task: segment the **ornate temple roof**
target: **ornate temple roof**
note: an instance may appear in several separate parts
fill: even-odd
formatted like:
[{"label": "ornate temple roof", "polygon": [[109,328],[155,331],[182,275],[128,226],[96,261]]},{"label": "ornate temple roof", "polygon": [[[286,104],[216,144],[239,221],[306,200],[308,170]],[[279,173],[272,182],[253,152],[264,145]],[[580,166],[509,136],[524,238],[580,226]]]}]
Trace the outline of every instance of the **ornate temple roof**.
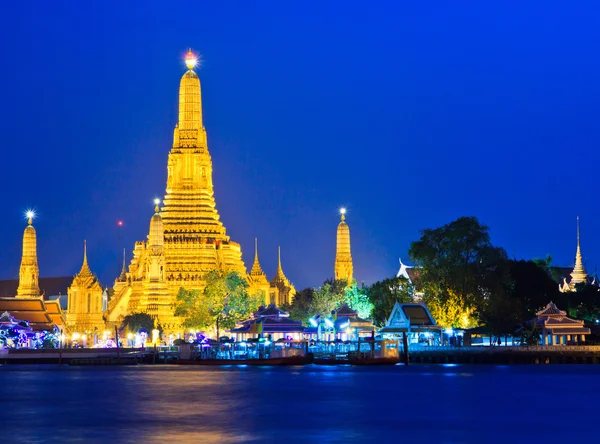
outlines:
[{"label": "ornate temple roof", "polygon": [[289,287],[293,288],[293,286],[287,278],[284,273],[282,269],[281,260],[281,250],[278,246],[278,265],[276,273],[274,277],[270,282],[271,286],[280,286]]},{"label": "ornate temple roof", "polygon": [[251,270],[249,275],[253,282],[264,285],[268,285],[268,280],[265,274],[260,265],[258,257],[258,249],[257,240],[255,237],[255,253],[254,262]]},{"label": "ornate temple roof", "polygon": [[280,317],[287,318],[289,317],[289,313],[277,307],[276,304],[272,303],[266,307],[262,306],[252,315],[255,317]]},{"label": "ornate temple roof", "polygon": [[566,312],[557,308],[555,304],[552,301],[547,304],[545,308],[535,314],[539,317],[556,316],[566,316]]}]

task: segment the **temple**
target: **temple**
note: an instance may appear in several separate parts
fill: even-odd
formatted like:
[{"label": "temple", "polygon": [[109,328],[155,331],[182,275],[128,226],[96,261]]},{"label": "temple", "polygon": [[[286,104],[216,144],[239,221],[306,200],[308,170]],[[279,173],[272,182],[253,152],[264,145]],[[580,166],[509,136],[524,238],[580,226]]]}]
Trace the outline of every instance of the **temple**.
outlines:
[{"label": "temple", "polygon": [[586,271],[583,265],[580,244],[580,238],[579,217],[577,217],[577,246],[575,260],[575,265],[572,272],[570,274],[570,279],[563,278],[563,283],[561,286],[559,283],[559,290],[562,292],[567,292],[576,291],[576,284],[584,284],[588,283],[588,276]]},{"label": "temple", "polygon": [[336,280],[345,280],[349,286],[353,281],[353,267],[350,244],[350,232],[349,227],[345,220],[346,208],[340,208],[340,216],[341,220],[337,227],[336,248],[336,252],[334,274]]},{"label": "temple", "polygon": [[79,272],[74,278],[68,290],[68,307],[66,315],[66,321],[70,331],[94,334],[94,332],[98,333],[104,330],[103,309],[103,299],[104,291],[97,278],[92,272],[88,264],[87,255],[87,245],[84,240],[84,248],[83,263]]},{"label": "temple", "polygon": [[[36,247],[37,243],[36,232],[33,226],[34,213],[30,210],[27,214],[28,224],[24,231],[21,262],[18,285],[15,293],[6,297],[0,297],[0,313],[6,312],[19,319],[28,322],[34,330],[52,330],[56,328],[64,330],[66,323],[65,318],[60,306],[60,300],[45,300],[45,294],[40,292],[39,279],[39,272]],[[3,281],[0,285],[5,288],[10,288],[12,281]]]},{"label": "temple", "polygon": [[33,226],[33,219],[34,215],[31,211],[27,213],[28,224],[24,231],[23,237],[22,256],[19,274],[19,285],[17,291],[16,297],[21,298],[38,298],[40,295],[39,284],[38,286],[39,271],[37,257],[37,247],[36,232]]},{"label": "temple", "polygon": [[202,291],[205,285],[204,276],[210,271],[216,269],[237,272],[248,280],[251,292],[262,292],[265,297],[270,296],[271,301],[279,304],[290,303],[296,290],[283,273],[280,257],[276,276],[269,284],[258,262],[258,252],[255,253],[255,262],[251,272],[247,276],[240,245],[229,238],[216,208],[212,178],[213,168],[202,118],[201,80],[193,69],[198,61],[190,49],[185,59],[188,69],[181,79],[179,90],[179,120],[174,129],[173,144],[168,157],[166,192],[162,205],[157,200],[154,214],[151,219],[149,233],[146,241],[136,242],[128,269],[116,279],[105,316],[108,324],[119,324],[123,317],[133,312],[145,312],[155,317],[166,332],[177,332],[180,328],[180,321],[173,313],[173,304],[180,288]]},{"label": "temple", "polygon": [[589,328],[584,327],[584,321],[580,321],[572,319],[566,316],[566,312],[557,308],[553,302],[549,302],[544,309],[536,313],[537,317],[531,321],[537,328],[541,336],[542,341],[542,345],[569,345],[585,343],[585,336],[591,333]]}]

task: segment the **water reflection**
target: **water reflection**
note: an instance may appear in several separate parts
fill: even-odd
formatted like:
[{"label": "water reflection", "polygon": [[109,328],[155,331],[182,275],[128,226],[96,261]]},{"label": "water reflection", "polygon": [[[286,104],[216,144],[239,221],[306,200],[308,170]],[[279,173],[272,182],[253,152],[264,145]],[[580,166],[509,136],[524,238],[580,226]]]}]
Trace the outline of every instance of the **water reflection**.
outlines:
[{"label": "water reflection", "polygon": [[[370,367],[218,368],[146,367],[114,368],[0,367],[1,398],[0,411],[4,412],[3,431],[14,442],[82,441],[103,442],[284,442],[400,442],[440,442],[502,442],[546,439],[553,442],[561,438],[592,438],[595,418],[591,405],[600,387],[600,366],[529,366],[496,368],[491,366],[429,366]],[[531,399],[536,399],[536,405],[569,405],[561,413],[561,421],[548,428],[532,426],[544,420],[543,409],[528,409],[526,415],[515,405],[528,405]],[[554,387],[551,391],[539,390],[545,386]],[[555,390],[568,385],[569,390]]]}]

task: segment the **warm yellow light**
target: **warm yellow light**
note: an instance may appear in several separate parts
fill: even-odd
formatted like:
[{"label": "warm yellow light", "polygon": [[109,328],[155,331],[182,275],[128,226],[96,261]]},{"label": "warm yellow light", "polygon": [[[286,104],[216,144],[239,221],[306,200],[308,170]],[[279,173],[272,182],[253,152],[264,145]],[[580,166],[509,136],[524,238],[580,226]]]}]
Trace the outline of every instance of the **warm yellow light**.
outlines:
[{"label": "warm yellow light", "polygon": [[133,337],[133,334],[132,333],[128,333],[127,337],[130,341]]},{"label": "warm yellow light", "polygon": [[152,332],[152,342],[153,344],[157,344],[159,341],[159,333],[160,333],[158,329],[153,329]]},{"label": "warm yellow light", "polygon": [[80,335],[79,333],[75,332],[72,335],[72,340],[75,341],[79,339]]},{"label": "warm yellow light", "polygon": [[190,49],[187,53],[185,57],[185,63],[188,68],[189,69],[191,70],[198,65],[198,58]]}]

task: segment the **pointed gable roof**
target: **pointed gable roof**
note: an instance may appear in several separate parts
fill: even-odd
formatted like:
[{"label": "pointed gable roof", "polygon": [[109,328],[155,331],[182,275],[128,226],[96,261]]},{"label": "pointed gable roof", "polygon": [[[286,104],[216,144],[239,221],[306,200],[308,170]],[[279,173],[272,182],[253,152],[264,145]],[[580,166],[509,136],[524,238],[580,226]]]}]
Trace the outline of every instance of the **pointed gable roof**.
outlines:
[{"label": "pointed gable roof", "polygon": [[536,314],[538,317],[559,316],[566,316],[566,312],[562,310],[558,309],[558,308],[552,301],[547,304],[545,308],[537,312]]}]

